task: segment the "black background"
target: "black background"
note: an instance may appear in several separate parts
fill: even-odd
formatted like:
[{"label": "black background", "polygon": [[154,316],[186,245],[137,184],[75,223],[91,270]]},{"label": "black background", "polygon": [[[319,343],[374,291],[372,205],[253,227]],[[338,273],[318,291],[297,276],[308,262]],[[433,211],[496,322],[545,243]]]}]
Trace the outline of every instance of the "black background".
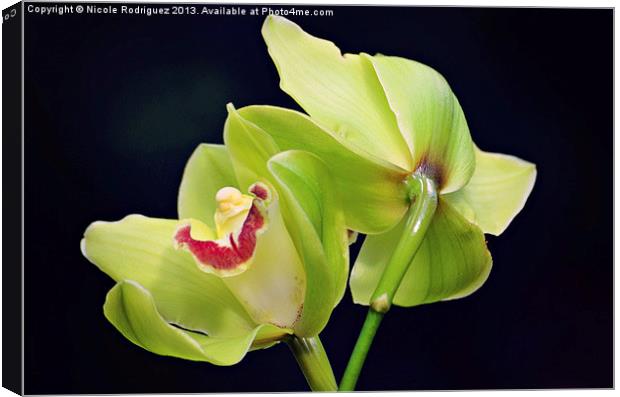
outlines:
[{"label": "black background", "polygon": [[[612,10],[336,7],[334,17],[291,18],[312,34],[335,41],[344,52],[378,52],[415,59],[434,67],[446,77],[462,104],[475,142],[483,149],[513,154],[538,164],[538,179],[525,209],[500,238],[488,238],[495,265],[489,280],[478,292],[465,299],[408,309],[394,308],[381,326],[358,385],[360,390],[603,387],[612,387],[612,147],[613,135],[612,42],[613,14]],[[278,87],[278,78],[259,33],[263,17],[40,16],[25,14],[25,256],[26,260],[25,375],[26,393],[281,391],[307,390],[307,385],[285,345],[250,353],[238,366],[222,367],[154,355],[129,343],[105,320],[101,308],[106,292],[114,283],[80,255],[79,242],[86,225],[95,220],[117,220],[130,213],[176,218],[176,195],[184,163],[199,142],[220,142],[227,101],[236,105],[269,104],[298,108]],[[341,375],[366,312],[346,295],[321,336],[338,379]]]}]

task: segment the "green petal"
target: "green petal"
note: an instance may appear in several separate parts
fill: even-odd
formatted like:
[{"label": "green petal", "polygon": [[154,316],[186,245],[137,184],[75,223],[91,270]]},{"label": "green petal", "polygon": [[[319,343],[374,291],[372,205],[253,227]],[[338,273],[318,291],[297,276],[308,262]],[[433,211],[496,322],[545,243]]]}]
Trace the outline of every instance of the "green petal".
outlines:
[{"label": "green petal", "polygon": [[268,47],[269,52],[280,74],[280,87],[290,95],[318,122],[363,150],[393,163],[404,169],[411,170],[412,163],[409,151],[390,108],[371,64],[365,59],[357,55],[349,54],[342,55],[339,49],[331,42],[314,37],[304,32],[299,26],[284,18],[276,16],[268,16],[263,26],[262,33]]},{"label": "green petal", "polygon": [[282,151],[291,149],[306,150],[321,158],[328,165],[343,202],[348,228],[371,234],[383,232],[393,227],[402,217],[408,206],[407,193],[403,181],[406,175],[402,170],[383,160],[369,156],[350,146],[341,138],[331,135],[311,120],[308,116],[295,111],[277,107],[265,106],[252,106],[239,109],[238,115],[252,125],[258,127],[272,138]]},{"label": "green petal", "polygon": [[269,168],[274,176],[282,202],[282,212],[289,232],[304,262],[307,284],[302,315],[295,327],[295,333],[300,336],[316,336],[323,328],[329,319],[332,309],[339,301],[344,293],[348,272],[348,238],[340,203],[328,170],[324,163],[314,155],[300,151],[287,151],[274,156],[269,162]]},{"label": "green petal", "polygon": [[[466,220],[440,197],[435,215],[423,242],[402,281],[394,299],[394,304],[402,306],[412,306],[463,297],[477,290],[487,278],[491,269],[492,259],[485,242],[484,235],[480,229]],[[355,303],[367,305],[390,256],[403,232],[404,221],[395,228],[387,233],[380,235],[367,236],[351,274],[351,289]]]},{"label": "green petal", "polygon": [[207,333],[214,336],[225,335],[234,336],[242,334],[254,328],[255,324],[245,310],[218,277],[200,271],[189,253],[175,250],[173,246],[173,237],[178,221],[148,218],[140,215],[131,215],[118,222],[95,222],[88,227],[81,244],[82,251],[85,257],[118,282],[127,279],[135,280],[152,293],[161,314],[168,322],[181,325],[186,328]]},{"label": "green petal", "polygon": [[476,148],[476,169],[469,183],[459,191],[446,195],[445,199],[470,221],[477,224],[485,233],[500,235],[508,226],[514,217],[522,210],[529,195],[533,188],[536,177],[536,165],[512,156],[496,153],[485,152]]},{"label": "green petal", "polygon": [[212,228],[215,228],[213,216],[216,208],[215,196],[219,189],[228,186],[237,187],[237,182],[231,160],[224,145],[200,144],[192,154],[185,168],[178,195],[178,211],[180,220],[191,218],[200,220]]},{"label": "green petal", "polygon": [[271,137],[258,127],[242,118],[232,104],[227,104],[228,115],[224,129],[224,141],[229,151],[237,177],[240,186],[240,190],[244,192],[253,184],[258,181],[263,182],[267,182],[269,173],[267,169],[267,160],[280,150]]},{"label": "green petal", "polygon": [[[252,346],[254,341],[257,347],[261,347],[290,332],[271,325],[262,325],[246,331],[238,336],[228,336],[214,337],[199,333],[185,330],[169,324],[159,312],[156,302],[150,292],[138,283],[126,280],[118,283],[107,295],[104,310],[106,318],[128,339],[135,344],[147,350],[157,354],[197,361],[205,361],[218,365],[232,365],[238,363]],[[264,339],[266,335],[270,340]]]},{"label": "green petal", "polygon": [[403,58],[382,56],[373,57],[364,55],[373,65],[384,89],[391,108],[396,115],[399,126],[412,151],[414,168],[424,167],[430,177],[434,178],[439,187],[440,193],[448,193],[456,190],[465,185],[474,171],[474,150],[469,131],[461,106],[443,77],[433,69],[420,63]]},{"label": "green petal", "polygon": [[[337,283],[334,278],[344,279],[341,268],[342,258],[331,268],[327,255],[334,256],[337,250],[332,244],[347,244],[346,230],[343,225],[341,238],[325,232],[319,223],[323,217],[330,219],[340,219],[344,223],[342,214],[330,214],[341,205],[326,205],[322,203],[337,199],[322,197],[326,193],[318,186],[311,184],[322,180],[309,181],[307,174],[323,177],[325,168],[318,158],[309,154],[280,153],[268,162],[269,158],[280,150],[274,140],[258,126],[245,119],[229,104],[229,114],[225,129],[225,141],[242,187],[257,181],[267,182],[276,188],[280,200],[282,215],[289,233],[302,260],[306,273],[306,290],[302,315],[294,328],[297,336],[313,336],[318,334],[326,324],[332,309],[344,289],[341,281]],[[333,196],[337,194],[330,179],[322,178],[327,182],[323,188],[328,188]],[[324,234],[329,243],[329,247],[322,247]]]}]

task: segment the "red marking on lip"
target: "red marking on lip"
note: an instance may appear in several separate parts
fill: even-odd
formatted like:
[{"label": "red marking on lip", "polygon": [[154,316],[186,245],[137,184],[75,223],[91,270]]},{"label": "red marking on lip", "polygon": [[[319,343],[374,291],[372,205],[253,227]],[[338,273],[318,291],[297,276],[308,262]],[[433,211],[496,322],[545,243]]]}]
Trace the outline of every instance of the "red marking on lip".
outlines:
[{"label": "red marking on lip", "polygon": [[230,246],[220,244],[216,241],[204,241],[194,240],[191,236],[191,226],[187,225],[180,228],[176,233],[174,237],[179,246],[187,248],[193,255],[200,264],[212,267],[219,270],[231,270],[246,262],[252,258],[256,246],[257,234],[265,225],[265,221],[262,213],[253,202],[236,242],[232,233],[228,237]]},{"label": "red marking on lip", "polygon": [[262,185],[258,183],[256,183],[250,187],[250,192],[256,196],[258,198],[262,200],[267,200],[268,196],[269,198],[269,193],[267,189]]}]

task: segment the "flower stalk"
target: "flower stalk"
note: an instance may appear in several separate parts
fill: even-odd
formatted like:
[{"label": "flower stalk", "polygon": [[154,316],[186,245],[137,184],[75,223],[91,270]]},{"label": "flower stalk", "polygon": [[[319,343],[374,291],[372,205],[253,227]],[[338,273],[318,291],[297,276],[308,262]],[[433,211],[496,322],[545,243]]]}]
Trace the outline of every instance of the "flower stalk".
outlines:
[{"label": "flower stalk", "polygon": [[369,350],[384,315],[390,308],[395,295],[402,280],[423,241],[437,207],[437,193],[434,182],[429,178],[421,174],[417,173],[410,176],[406,181],[412,203],[409,210],[404,231],[372,296],[368,313],[349,361],[339,387],[339,391],[350,391],[354,390]]},{"label": "flower stalk", "polygon": [[351,355],[339,387],[339,391],[354,391],[362,368],[375,335],[383,318],[384,313],[378,312],[371,308],[369,308],[366,318],[353,351]]},{"label": "flower stalk", "polygon": [[387,312],[391,306],[395,294],[417,251],[423,240],[437,207],[437,193],[434,182],[429,178],[421,174],[414,174],[406,180],[410,198],[412,202],[407,219],[404,231],[372,296],[370,300],[370,307],[378,312],[383,313]]},{"label": "flower stalk", "polygon": [[312,391],[337,391],[337,384],[330,364],[326,353],[318,336],[304,338],[293,335],[284,339],[292,352]]}]

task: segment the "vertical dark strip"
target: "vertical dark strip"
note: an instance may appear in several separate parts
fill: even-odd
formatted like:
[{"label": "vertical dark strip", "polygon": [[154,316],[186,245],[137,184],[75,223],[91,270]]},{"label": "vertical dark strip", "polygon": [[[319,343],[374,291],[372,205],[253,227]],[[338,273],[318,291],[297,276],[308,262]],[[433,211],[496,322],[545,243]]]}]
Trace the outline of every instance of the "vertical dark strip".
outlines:
[{"label": "vertical dark strip", "polygon": [[22,148],[22,69],[22,10],[23,4],[20,2],[2,11],[3,85],[2,91],[3,103],[2,133],[3,155],[3,228],[5,232],[3,237],[2,270],[3,279],[2,286],[2,305],[3,327],[2,340],[3,382],[2,386],[18,394],[22,394],[22,303]]}]

